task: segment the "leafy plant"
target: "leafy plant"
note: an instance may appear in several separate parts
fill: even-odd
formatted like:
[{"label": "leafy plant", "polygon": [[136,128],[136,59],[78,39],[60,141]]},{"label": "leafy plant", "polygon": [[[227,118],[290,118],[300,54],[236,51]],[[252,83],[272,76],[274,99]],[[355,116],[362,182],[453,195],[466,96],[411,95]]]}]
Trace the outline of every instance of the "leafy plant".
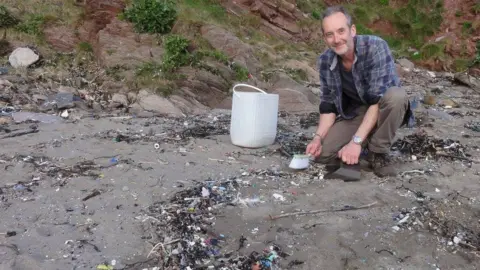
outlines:
[{"label": "leafy plant", "polygon": [[82,52],[91,53],[93,52],[93,48],[91,44],[87,42],[80,42],[77,46],[78,51]]},{"label": "leafy plant", "polygon": [[183,3],[188,7],[195,10],[196,12],[195,16],[199,16],[200,18],[209,19],[213,19],[217,21],[224,21],[227,17],[227,13],[222,5],[220,5],[218,0],[182,0]]},{"label": "leafy plant", "polygon": [[149,33],[165,34],[170,32],[178,16],[174,1],[170,0],[135,0],[130,8],[126,9],[123,15],[127,20],[133,23],[136,30],[140,32]]},{"label": "leafy plant", "polygon": [[291,78],[300,83],[303,82],[308,81],[308,75],[306,71],[302,69],[298,69],[286,68],[285,70],[286,72]]},{"label": "leafy plant", "polygon": [[425,38],[434,34],[439,28],[443,20],[442,16],[443,10],[443,2],[439,0],[409,0],[407,5],[395,11],[393,23],[401,33],[417,47],[423,45]]},{"label": "leafy plant", "polygon": [[43,26],[47,20],[45,16],[37,14],[31,14],[26,20],[21,23],[15,28],[17,31],[32,35],[36,35],[37,36],[42,35],[42,30]]},{"label": "leafy plant", "polygon": [[[299,9],[305,13],[309,13],[313,11],[312,10],[315,12],[316,11],[322,10],[325,6],[324,0],[296,0],[296,4]],[[312,16],[314,16],[313,13]]]},{"label": "leafy plant", "polygon": [[14,26],[20,22],[17,18],[12,15],[5,6],[1,5],[0,6],[0,28],[6,28]]},{"label": "leafy plant", "polygon": [[187,49],[189,45],[189,40],[181,36],[177,35],[171,35],[166,38],[164,46],[165,48],[165,53],[163,57],[163,70],[169,72],[173,71],[178,68],[187,65],[192,60],[192,56]]},{"label": "leafy plant", "polygon": [[428,43],[421,48],[420,53],[423,60],[425,60],[435,58],[440,59],[444,57],[444,53],[445,45],[441,43]]},{"label": "leafy plant", "polygon": [[314,19],[320,20],[321,18],[321,11],[319,10],[313,10],[311,14]]},{"label": "leafy plant", "polygon": [[160,73],[159,73],[162,68],[161,65],[155,62],[145,62],[144,64],[140,66],[136,69],[135,74],[138,77],[158,77]]},{"label": "leafy plant", "polygon": [[480,12],[480,3],[476,3],[472,8],[472,12],[476,14],[479,14]]},{"label": "leafy plant", "polygon": [[471,33],[473,29],[472,28],[472,22],[470,22],[466,21],[468,22],[463,22],[462,27],[462,33],[466,34],[470,34]]},{"label": "leafy plant", "polygon": [[[18,24],[19,20],[11,14],[10,13],[6,7],[2,5],[0,5],[0,29],[4,28],[4,36],[6,36],[6,29],[10,27],[12,27]],[[7,43],[3,43],[1,47],[0,48],[1,53],[3,54],[7,52],[11,46]]]},{"label": "leafy plant", "polygon": [[477,52],[476,56],[471,65],[472,66],[476,65],[480,65],[480,41],[479,39],[476,43],[476,52]]},{"label": "leafy plant", "polygon": [[247,68],[243,67],[243,66],[236,63],[233,63],[232,65],[232,69],[235,71],[236,75],[236,80],[240,81],[244,81],[248,79],[250,74]]}]

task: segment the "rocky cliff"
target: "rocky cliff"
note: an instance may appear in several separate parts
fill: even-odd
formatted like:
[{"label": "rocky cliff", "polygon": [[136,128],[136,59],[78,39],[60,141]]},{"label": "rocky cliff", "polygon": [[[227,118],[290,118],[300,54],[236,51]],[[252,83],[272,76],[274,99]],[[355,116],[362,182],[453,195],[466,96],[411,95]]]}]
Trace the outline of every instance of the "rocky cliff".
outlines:
[{"label": "rocky cliff", "polygon": [[[439,11],[445,20],[436,28],[429,28],[423,25],[423,21],[413,22],[399,21],[398,12],[413,12],[416,17],[425,14],[425,7],[413,1],[299,1],[289,0],[269,1],[259,0],[215,1],[209,0],[176,2],[177,16],[169,34],[156,34],[139,32],[131,21],[125,19],[124,12],[132,4],[123,0],[105,1],[77,1],[73,4],[56,5],[54,9],[48,10],[49,0],[42,4],[30,1],[19,8],[10,0],[4,4],[9,12],[20,21],[20,26],[8,27],[4,41],[9,46],[3,46],[4,63],[8,66],[7,58],[14,48],[28,46],[36,49],[42,60],[32,67],[38,68],[29,75],[40,73],[51,83],[45,88],[53,92],[60,86],[66,84],[83,92],[89,98],[89,106],[105,109],[121,109],[132,112],[151,111],[176,114],[200,112],[213,107],[230,108],[230,90],[235,83],[245,82],[279,94],[281,98],[281,109],[294,112],[315,111],[318,105],[318,76],[315,65],[315,59],[324,49],[320,29],[320,13],[327,5],[344,4],[352,13],[360,33],[377,34],[388,40],[398,59],[406,58],[419,67],[426,67],[431,70],[457,72],[466,70],[472,75],[478,75],[478,49],[474,46],[479,39],[478,4],[474,1],[444,1],[430,11],[430,16]],[[187,56],[191,59],[169,72],[161,71],[161,65],[168,53],[165,49],[168,35],[176,35],[188,41]],[[413,36],[400,27],[408,28],[415,26],[425,32],[413,32],[423,37],[420,41],[407,39]],[[404,70],[399,63],[399,72],[403,74],[412,70],[411,64]],[[419,8],[414,13],[410,7]],[[398,44],[399,39],[407,40]],[[429,34],[430,29],[437,30]]]}]

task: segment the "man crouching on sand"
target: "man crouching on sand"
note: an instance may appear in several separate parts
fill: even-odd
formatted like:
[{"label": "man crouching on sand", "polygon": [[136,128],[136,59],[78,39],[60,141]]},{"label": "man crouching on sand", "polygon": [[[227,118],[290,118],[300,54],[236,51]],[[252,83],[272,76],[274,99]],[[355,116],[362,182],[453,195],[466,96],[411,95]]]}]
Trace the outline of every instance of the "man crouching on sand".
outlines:
[{"label": "man crouching on sand", "polygon": [[[321,88],[320,118],[314,139],[307,145],[306,153],[312,155],[319,163],[334,164],[342,161],[347,164],[360,164],[363,169],[372,169],[377,176],[393,176],[398,173],[388,153],[398,128],[407,123],[412,115],[409,102],[405,90],[401,86],[392,54],[386,42],[379,37],[368,35],[356,35],[356,28],[353,24],[350,16],[342,6],[329,7],[324,13],[322,21],[323,37],[329,48],[318,58],[318,67],[320,76]],[[362,147],[368,150],[366,157],[361,159]]]}]

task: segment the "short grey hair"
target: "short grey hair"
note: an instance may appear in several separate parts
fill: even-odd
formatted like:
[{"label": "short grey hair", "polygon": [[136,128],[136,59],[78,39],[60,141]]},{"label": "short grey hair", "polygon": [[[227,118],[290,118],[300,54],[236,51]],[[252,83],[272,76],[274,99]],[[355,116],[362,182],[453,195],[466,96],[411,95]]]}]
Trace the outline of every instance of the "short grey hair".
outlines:
[{"label": "short grey hair", "polygon": [[334,14],[339,12],[344,14],[346,16],[347,20],[347,24],[350,28],[352,25],[352,18],[345,8],[342,6],[332,6],[330,7],[329,7],[323,12],[322,17],[322,21],[327,17]]}]

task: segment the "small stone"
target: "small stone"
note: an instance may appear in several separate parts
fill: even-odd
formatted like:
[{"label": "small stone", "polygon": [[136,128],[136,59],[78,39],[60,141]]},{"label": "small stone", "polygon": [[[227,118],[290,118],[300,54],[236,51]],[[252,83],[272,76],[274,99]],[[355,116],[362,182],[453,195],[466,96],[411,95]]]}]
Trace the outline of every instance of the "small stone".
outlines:
[{"label": "small stone", "polygon": [[455,244],[459,244],[461,241],[462,240],[458,237],[456,235],[453,239],[453,241]]},{"label": "small stone", "polygon": [[400,227],[398,226],[393,226],[392,228],[393,230],[398,232],[400,229]]},{"label": "small stone", "polygon": [[11,118],[7,117],[0,117],[0,125],[9,124],[12,120]]},{"label": "small stone", "polygon": [[77,90],[75,88],[67,86],[63,86],[63,85],[59,87],[57,91],[60,93],[72,93],[72,94],[77,92]]},{"label": "small stone", "polygon": [[66,110],[62,112],[61,117],[64,118],[68,118],[69,115],[68,110]]},{"label": "small stone", "polygon": [[129,191],[129,188],[126,186],[124,186],[122,189],[122,191],[126,191],[124,192]]},{"label": "small stone", "polygon": [[10,54],[9,59],[9,63],[15,68],[23,67],[27,67],[33,64],[39,60],[39,55],[36,54],[32,49],[25,47],[21,47],[16,49]]},{"label": "small stone", "polygon": [[126,107],[128,106],[128,100],[127,96],[122,94],[117,93],[113,95],[111,101],[112,99],[112,102],[118,103]]},{"label": "small stone", "polygon": [[403,58],[401,59],[399,59],[398,62],[403,68],[405,68],[409,70],[413,70],[414,68],[414,63],[413,63],[407,59]]},{"label": "small stone", "polygon": [[459,106],[459,104],[454,101],[450,99],[445,99],[447,100],[443,100],[442,99],[441,104],[445,106],[446,109],[448,107],[453,108],[458,108]]}]

